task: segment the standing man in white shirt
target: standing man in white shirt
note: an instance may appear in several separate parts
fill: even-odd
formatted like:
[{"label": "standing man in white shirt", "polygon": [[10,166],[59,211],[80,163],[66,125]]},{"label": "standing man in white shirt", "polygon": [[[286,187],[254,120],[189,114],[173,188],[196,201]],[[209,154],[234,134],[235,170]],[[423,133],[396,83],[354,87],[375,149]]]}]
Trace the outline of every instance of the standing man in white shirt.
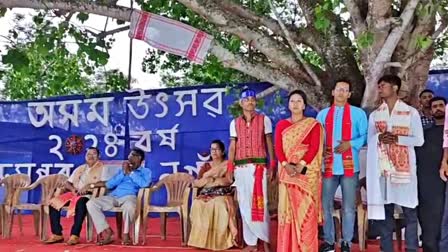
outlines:
[{"label": "standing man in white shirt", "polygon": [[381,247],[383,252],[394,252],[392,236],[395,222],[393,217],[395,204],[402,208],[406,221],[406,251],[416,252],[418,248],[418,229],[417,208],[418,203],[415,147],[422,146],[424,142],[423,130],[419,112],[399,99],[398,95],[401,85],[401,79],[394,75],[384,75],[378,82],[378,90],[383,102],[370,116],[368,129],[367,180],[368,219],[383,220],[381,227]]}]

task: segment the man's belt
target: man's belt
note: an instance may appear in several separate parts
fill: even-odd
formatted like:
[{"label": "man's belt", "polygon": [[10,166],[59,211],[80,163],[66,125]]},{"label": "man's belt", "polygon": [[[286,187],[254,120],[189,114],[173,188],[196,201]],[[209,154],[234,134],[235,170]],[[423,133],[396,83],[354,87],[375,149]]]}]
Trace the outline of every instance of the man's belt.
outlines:
[{"label": "man's belt", "polygon": [[244,159],[236,160],[235,159],[234,164],[238,166],[240,165],[251,164],[266,164],[267,162],[267,158],[248,158]]}]

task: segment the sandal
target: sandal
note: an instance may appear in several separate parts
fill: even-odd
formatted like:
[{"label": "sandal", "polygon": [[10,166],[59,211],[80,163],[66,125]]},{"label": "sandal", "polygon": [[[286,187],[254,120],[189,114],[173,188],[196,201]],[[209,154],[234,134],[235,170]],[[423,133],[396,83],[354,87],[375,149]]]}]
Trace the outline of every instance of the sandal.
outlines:
[{"label": "sandal", "polygon": [[102,246],[110,244],[114,242],[113,236],[113,232],[111,232],[109,236],[102,234],[103,238],[97,242],[97,245]]},{"label": "sandal", "polygon": [[103,240],[98,242],[97,245],[102,246],[110,244],[114,242],[114,241],[112,236],[108,237],[110,238],[104,239]]}]

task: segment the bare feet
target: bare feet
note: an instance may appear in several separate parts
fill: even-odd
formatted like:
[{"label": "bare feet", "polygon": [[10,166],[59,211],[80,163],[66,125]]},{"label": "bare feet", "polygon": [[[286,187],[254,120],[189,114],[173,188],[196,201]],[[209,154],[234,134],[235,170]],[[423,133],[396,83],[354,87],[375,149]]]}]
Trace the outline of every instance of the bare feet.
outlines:
[{"label": "bare feet", "polygon": [[270,244],[266,242],[263,242],[264,248],[264,252],[270,252],[271,251]]},{"label": "bare feet", "polygon": [[129,234],[125,234],[124,232],[122,239],[122,245],[132,245],[132,242]]},{"label": "bare feet", "polygon": [[241,251],[244,252],[256,252],[258,251],[257,246],[247,246]]}]

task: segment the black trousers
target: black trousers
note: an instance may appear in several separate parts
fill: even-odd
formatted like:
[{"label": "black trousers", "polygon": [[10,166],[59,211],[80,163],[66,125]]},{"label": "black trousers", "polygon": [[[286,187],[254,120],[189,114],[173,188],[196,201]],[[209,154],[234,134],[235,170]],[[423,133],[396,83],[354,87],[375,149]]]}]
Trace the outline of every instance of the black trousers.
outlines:
[{"label": "black trousers", "polygon": [[[75,235],[79,237],[82,229],[82,225],[85,218],[87,214],[87,209],[86,205],[89,200],[89,198],[85,197],[81,197],[77,202],[76,204],[74,220],[71,231],[71,235]],[[57,235],[62,235],[62,231],[63,229],[60,223],[61,213],[61,211],[57,210],[51,206],[50,206],[49,210],[51,229],[52,234]],[[66,206],[69,204],[68,202]]]},{"label": "black trousers", "polygon": [[418,212],[419,220],[422,230],[422,245],[424,252],[439,252],[439,244],[441,236],[441,225],[444,212],[445,190],[445,185],[438,177],[431,179],[427,177],[423,178],[419,177],[419,201]]}]

